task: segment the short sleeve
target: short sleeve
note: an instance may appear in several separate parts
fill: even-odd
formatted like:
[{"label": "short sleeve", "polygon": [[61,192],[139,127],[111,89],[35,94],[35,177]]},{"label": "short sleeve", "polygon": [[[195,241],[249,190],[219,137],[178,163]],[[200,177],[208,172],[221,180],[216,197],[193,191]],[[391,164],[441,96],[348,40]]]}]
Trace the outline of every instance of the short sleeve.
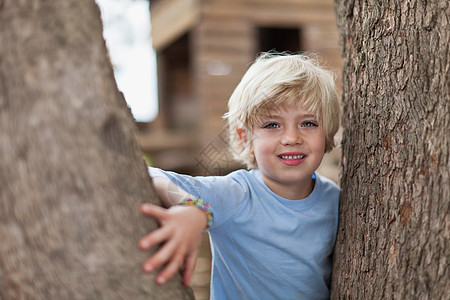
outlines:
[{"label": "short sleeve", "polygon": [[150,167],[149,170],[150,177],[163,177],[167,178],[176,185],[188,193],[199,198],[203,199],[206,203],[210,205],[213,215],[213,219],[211,228],[218,226],[224,222],[229,218],[237,211],[244,201],[248,200],[248,187],[245,181],[239,180],[239,176],[233,176],[232,174],[225,176],[208,176],[204,177],[200,176],[192,176],[180,174]]}]

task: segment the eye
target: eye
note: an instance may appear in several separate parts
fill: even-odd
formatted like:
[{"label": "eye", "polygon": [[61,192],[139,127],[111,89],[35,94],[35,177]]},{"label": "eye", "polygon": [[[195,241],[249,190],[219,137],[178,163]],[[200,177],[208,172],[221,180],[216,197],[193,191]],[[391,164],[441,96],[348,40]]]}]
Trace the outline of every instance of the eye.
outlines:
[{"label": "eye", "polygon": [[315,122],[311,121],[307,121],[303,122],[301,126],[304,127],[316,127],[319,125]]},{"label": "eye", "polygon": [[263,128],[270,129],[275,129],[280,127],[280,125],[274,122],[269,122],[271,123],[268,123],[264,125],[263,124]]}]

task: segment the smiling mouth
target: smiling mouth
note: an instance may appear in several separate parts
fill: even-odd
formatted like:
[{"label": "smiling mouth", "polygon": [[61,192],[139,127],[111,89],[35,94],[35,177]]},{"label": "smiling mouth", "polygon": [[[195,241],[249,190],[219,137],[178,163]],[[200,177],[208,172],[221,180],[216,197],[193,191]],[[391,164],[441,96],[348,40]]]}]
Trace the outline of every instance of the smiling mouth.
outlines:
[{"label": "smiling mouth", "polygon": [[281,159],[288,160],[293,160],[302,159],[306,156],[302,155],[281,155],[279,156]]}]

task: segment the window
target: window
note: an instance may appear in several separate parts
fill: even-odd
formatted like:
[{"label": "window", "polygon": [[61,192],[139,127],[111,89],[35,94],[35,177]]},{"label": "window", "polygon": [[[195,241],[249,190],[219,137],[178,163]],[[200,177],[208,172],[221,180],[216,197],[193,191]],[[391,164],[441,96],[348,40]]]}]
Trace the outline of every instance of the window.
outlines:
[{"label": "window", "polygon": [[263,52],[271,50],[274,50],[278,52],[288,51],[291,52],[298,52],[302,50],[301,39],[301,30],[298,28],[282,28],[262,27],[258,29],[259,41],[259,47],[258,52]]}]

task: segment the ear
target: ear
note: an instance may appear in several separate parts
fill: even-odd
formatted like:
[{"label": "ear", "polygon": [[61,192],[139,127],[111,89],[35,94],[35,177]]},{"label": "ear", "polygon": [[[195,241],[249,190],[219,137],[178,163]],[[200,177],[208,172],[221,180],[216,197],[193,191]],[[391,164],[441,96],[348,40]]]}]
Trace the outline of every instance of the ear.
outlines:
[{"label": "ear", "polygon": [[[248,141],[248,137],[247,130],[243,128],[238,128],[237,131],[237,133],[239,137],[245,148],[246,146]],[[253,144],[249,145],[250,149],[250,153],[253,154],[254,154],[253,149]]]},{"label": "ear", "polygon": [[237,135],[238,133],[239,138],[244,145],[246,144],[247,140],[247,135],[246,130],[242,128],[238,128],[237,131]]}]

